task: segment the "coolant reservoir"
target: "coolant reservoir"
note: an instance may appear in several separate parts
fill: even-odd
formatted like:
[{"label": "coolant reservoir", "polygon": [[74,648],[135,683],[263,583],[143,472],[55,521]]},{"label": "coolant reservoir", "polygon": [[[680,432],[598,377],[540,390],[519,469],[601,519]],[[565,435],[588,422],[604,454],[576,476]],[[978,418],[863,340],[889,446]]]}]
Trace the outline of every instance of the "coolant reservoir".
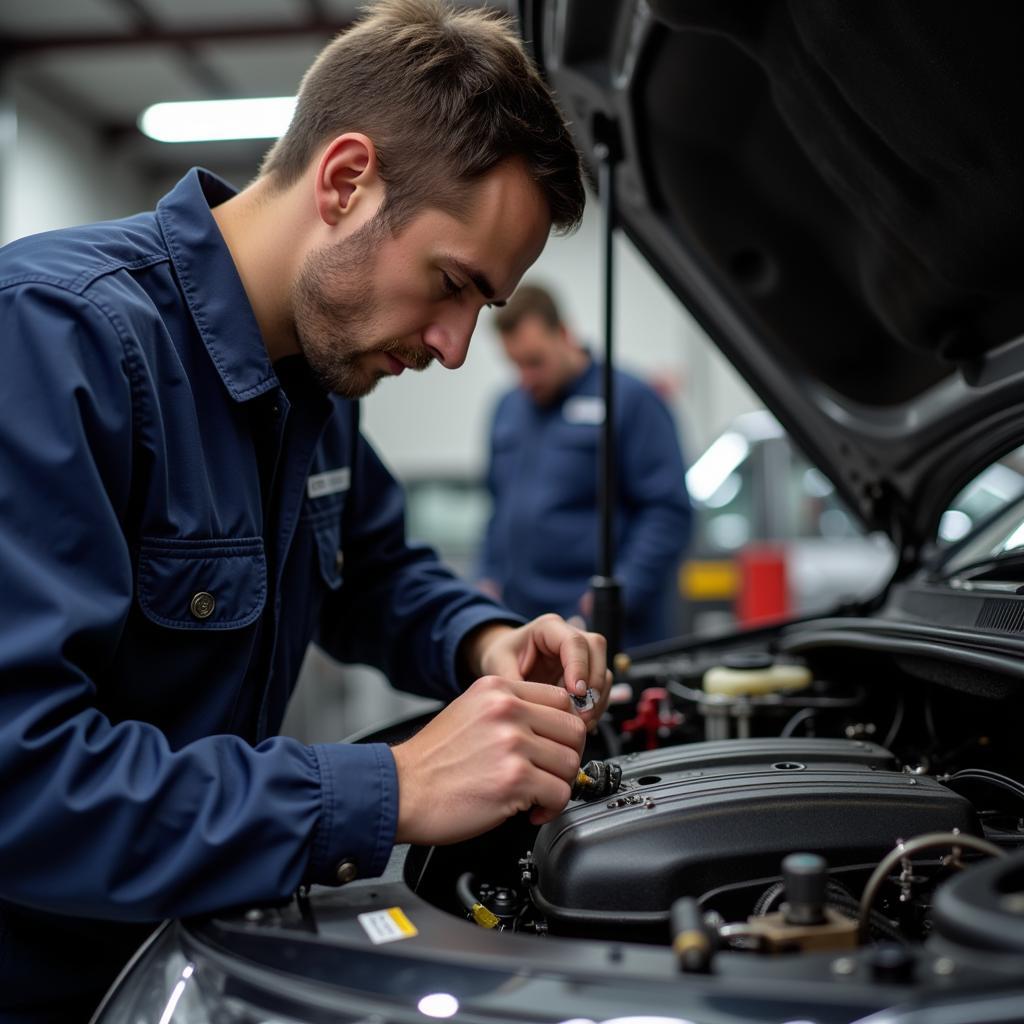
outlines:
[{"label": "coolant reservoir", "polygon": [[748,697],[795,691],[808,687],[812,681],[812,674],[806,666],[792,663],[778,662],[766,655],[741,655],[726,659],[724,664],[711,667],[703,674],[702,687],[707,694],[729,697]]}]

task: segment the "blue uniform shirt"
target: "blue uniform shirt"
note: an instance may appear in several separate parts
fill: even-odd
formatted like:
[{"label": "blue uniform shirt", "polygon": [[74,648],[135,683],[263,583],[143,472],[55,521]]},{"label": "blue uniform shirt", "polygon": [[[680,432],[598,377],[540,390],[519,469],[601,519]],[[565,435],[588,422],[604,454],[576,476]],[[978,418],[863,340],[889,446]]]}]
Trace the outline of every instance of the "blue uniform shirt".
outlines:
[{"label": "blue uniform shirt", "polygon": [[[402,493],[358,431],[358,405],[323,393],[298,356],[271,367],[253,312],[209,208],[234,193],[206,171],[191,171],[150,214],[37,236],[10,244],[0,258],[0,1019],[59,1020],[61,1007],[83,1019],[141,935],[128,924],[101,927],[81,918],[141,922],[286,897],[301,883],[332,883],[340,862],[351,859],[362,877],[381,872],[393,845],[397,807],[395,763],[386,745],[308,745],[275,737],[307,645],[313,639],[338,658],[377,664],[402,688],[446,699],[457,694],[456,650],[469,629],[510,615],[454,578],[428,549],[405,544]],[[50,1007],[33,1012],[45,993]]]},{"label": "blue uniform shirt", "polygon": [[[488,484],[494,504],[478,569],[479,576],[497,581],[507,606],[530,617],[552,611],[567,617],[579,613],[579,602],[598,569],[599,539],[598,483],[601,432],[604,415],[600,367],[593,360],[556,403],[539,407],[524,390],[516,388],[501,398],[493,420]],[[625,645],[633,646],[666,636],[668,597],[691,530],[691,512],[677,430],[668,409],[649,386],[627,373],[616,371],[617,506],[615,514],[616,574],[623,587]]]}]

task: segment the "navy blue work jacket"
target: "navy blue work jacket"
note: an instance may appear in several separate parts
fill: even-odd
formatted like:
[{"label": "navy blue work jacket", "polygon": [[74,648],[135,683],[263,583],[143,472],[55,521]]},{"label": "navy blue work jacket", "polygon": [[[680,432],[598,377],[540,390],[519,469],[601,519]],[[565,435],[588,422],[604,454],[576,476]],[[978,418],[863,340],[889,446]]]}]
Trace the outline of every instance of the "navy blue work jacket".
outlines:
[{"label": "navy blue work jacket", "polygon": [[234,193],[207,172],[193,170],[149,214],[22,239],[0,251],[0,1020],[83,1019],[141,935],[136,923],[286,897],[301,883],[334,883],[340,863],[351,860],[362,877],[382,871],[393,845],[398,790],[393,758],[386,745],[307,745],[275,735],[310,640],[341,659],[377,664],[402,688],[445,699],[457,694],[457,648],[469,629],[510,615],[453,577],[428,549],[405,543],[402,494],[358,430],[358,405],[322,392],[299,357],[271,365],[249,302],[209,208]]},{"label": "navy blue work jacket", "polygon": [[[553,404],[540,407],[523,388],[516,388],[502,397],[493,416],[488,482],[494,507],[482,550],[477,574],[499,583],[507,606],[529,617],[551,610],[568,617],[580,613],[579,602],[598,569],[600,436],[604,419],[601,366],[593,361]],[[677,428],[667,407],[649,385],[618,369],[615,373],[615,430],[616,448],[615,573],[621,583],[624,609],[623,641],[629,647],[660,639],[670,633],[668,609],[679,560],[689,541],[692,516]]]}]

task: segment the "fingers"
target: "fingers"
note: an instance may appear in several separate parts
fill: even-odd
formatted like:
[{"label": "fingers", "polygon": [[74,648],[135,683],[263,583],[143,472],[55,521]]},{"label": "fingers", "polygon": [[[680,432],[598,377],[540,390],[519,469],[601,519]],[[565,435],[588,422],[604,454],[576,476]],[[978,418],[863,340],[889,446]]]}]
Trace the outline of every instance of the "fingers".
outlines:
[{"label": "fingers", "polygon": [[[554,741],[538,735],[534,735],[525,739],[521,753],[532,766],[541,772],[559,780],[571,783],[576,779],[580,766],[580,748],[572,748],[559,741]],[[585,731],[580,724],[580,736],[585,735]]]},{"label": "fingers", "polygon": [[530,703],[557,709],[564,712],[571,712],[572,704],[567,692],[561,688],[542,683],[512,679],[503,680],[512,693]]},{"label": "fingers", "polygon": [[483,698],[478,714],[479,725],[484,728],[499,728],[503,725],[514,726],[504,734],[510,743],[509,752],[518,752],[515,739],[520,736],[535,736],[562,746],[578,759],[585,741],[585,723],[572,709],[571,700],[563,689],[545,684],[492,677],[485,677],[474,684],[471,690],[482,692]]},{"label": "fingers", "polygon": [[559,647],[559,654],[563,668],[566,689],[577,696],[583,696],[592,683],[594,656],[587,638],[588,634],[577,631],[573,631],[564,637]]},{"label": "fingers", "polygon": [[[569,712],[539,705],[531,709],[529,720],[530,727],[537,736],[549,741],[553,741],[567,749],[570,748],[576,752],[576,762],[569,774],[555,772],[569,779],[578,767],[579,757],[585,743],[586,725],[583,718]],[[546,688],[564,696],[564,692],[551,687]]]},{"label": "fingers", "polygon": [[[488,677],[476,682],[475,686],[483,689],[490,688],[500,694],[509,694],[523,702],[517,707],[508,707],[500,697],[491,705],[492,709],[489,713],[494,721],[516,717],[520,717],[533,733],[579,753],[585,741],[585,722],[573,711],[571,700],[565,690],[546,684]],[[520,715],[513,714],[517,709]]]},{"label": "fingers", "polygon": [[[582,632],[555,615],[547,615],[534,620],[522,629],[530,638],[539,655],[561,668],[561,676],[564,689],[571,695],[581,697],[590,689],[593,695],[594,707],[580,715],[590,732],[594,731],[597,722],[606,709],[611,685],[611,674],[607,668],[606,640],[602,635],[590,632]],[[531,666],[539,676],[550,675],[550,666],[545,666],[542,661]]]},{"label": "fingers", "polygon": [[479,650],[478,664],[484,674],[501,676],[507,679],[527,679],[537,682],[561,684],[572,695],[583,696],[588,688],[595,690],[595,697],[606,692],[605,671],[607,666],[606,641],[600,634],[581,631],[553,613],[540,617],[515,630],[504,627],[476,632],[473,642],[475,650]]},{"label": "fingers", "polygon": [[[597,644],[592,639],[599,641],[603,651],[603,639],[597,634],[587,634],[573,627],[559,616],[551,614],[542,616],[534,620],[524,628],[532,633],[533,641],[541,654],[559,659],[565,688],[571,694],[582,696],[590,685]],[[605,664],[601,658],[601,667]]]},{"label": "fingers", "polygon": [[499,693],[491,702],[493,714],[485,717],[501,720],[480,724],[494,727],[490,750],[489,773],[505,799],[520,809],[534,807],[553,818],[563,809],[571,794],[571,783],[579,770],[580,758],[585,740],[585,725],[579,717],[566,709],[569,697],[563,690],[544,684],[494,679],[480,680],[486,690],[488,686]]},{"label": "fingers", "polygon": [[571,788],[568,782],[549,773],[538,771],[531,797],[531,821],[538,823],[535,818],[540,817],[544,821],[550,821],[557,817],[565,807],[569,800],[571,793]]},{"label": "fingers", "polygon": [[398,780],[399,802],[395,841],[433,845],[459,841],[485,831],[516,812],[539,808],[539,814],[552,818],[563,809],[571,793],[570,783],[578,769],[584,736],[582,721],[568,709],[569,696],[558,687],[491,676],[478,681],[410,739],[392,748]]},{"label": "fingers", "polygon": [[588,688],[593,689],[596,695],[608,689],[605,685],[606,659],[606,640],[601,634],[577,630],[556,616],[545,616],[535,621],[541,632],[541,645],[558,656],[561,662],[565,687],[572,695],[583,696]]}]

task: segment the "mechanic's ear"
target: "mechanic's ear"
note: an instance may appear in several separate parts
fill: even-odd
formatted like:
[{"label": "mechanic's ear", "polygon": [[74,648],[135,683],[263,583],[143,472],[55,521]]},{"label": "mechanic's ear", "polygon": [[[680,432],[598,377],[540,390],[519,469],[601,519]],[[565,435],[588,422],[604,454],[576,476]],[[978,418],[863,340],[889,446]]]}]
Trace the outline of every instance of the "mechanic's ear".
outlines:
[{"label": "mechanic's ear", "polygon": [[376,212],[383,200],[383,183],[379,175],[375,146],[370,138],[360,133],[346,133],[330,141],[318,163],[315,183],[316,208],[322,221],[329,226],[336,226],[343,220],[358,220],[361,224],[369,221]]}]

